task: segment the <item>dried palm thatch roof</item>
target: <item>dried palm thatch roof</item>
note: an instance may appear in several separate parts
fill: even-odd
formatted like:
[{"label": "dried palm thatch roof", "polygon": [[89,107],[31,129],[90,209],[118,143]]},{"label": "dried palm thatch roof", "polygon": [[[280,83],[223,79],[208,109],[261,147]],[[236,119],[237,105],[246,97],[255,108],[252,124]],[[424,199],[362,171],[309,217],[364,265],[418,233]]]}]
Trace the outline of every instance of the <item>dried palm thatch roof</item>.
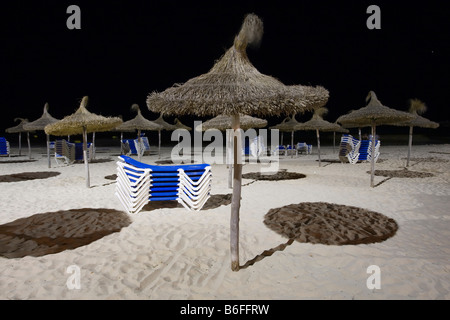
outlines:
[{"label": "dried palm thatch roof", "polygon": [[405,121],[409,121],[413,119],[413,117],[410,113],[401,111],[384,106],[378,99],[376,95],[373,91],[370,91],[366,99],[368,103],[365,107],[360,108],[338,118],[337,122],[348,128],[351,126],[362,127],[376,125],[383,125],[392,124]]},{"label": "dried palm thatch roof", "polygon": [[183,124],[177,117],[174,121],[174,125],[178,128],[176,129],[184,129],[190,131],[192,130],[192,128]]},{"label": "dried palm thatch roof", "polygon": [[439,127],[439,124],[423,117],[420,115],[427,111],[427,107],[424,102],[418,99],[410,99],[410,104],[409,111],[413,116],[414,114],[414,119],[410,121],[398,123],[393,125],[400,126],[408,126],[426,128],[430,128],[435,129]]},{"label": "dried palm thatch roof", "polygon": [[178,129],[178,127],[174,125],[170,124],[163,119],[163,114],[161,114],[157,119],[152,122],[154,122],[161,126],[161,129],[158,130],[162,130],[173,131],[177,129]]},{"label": "dried palm thatch roof", "polygon": [[[232,120],[231,116],[227,115],[219,115],[214,118],[207,121],[203,123],[201,127],[202,131],[205,131],[209,129],[216,129],[222,131],[232,128]],[[252,128],[262,128],[267,126],[267,120],[262,119],[246,115],[240,115],[240,129],[246,130]],[[196,131],[200,131],[199,125],[195,129]]]},{"label": "dried palm thatch roof", "polygon": [[25,124],[29,123],[28,119],[20,118],[15,118],[14,121],[20,121],[20,123],[16,126],[9,128],[5,129],[5,132],[10,133],[17,133],[25,132],[29,131],[25,129],[24,126]]},{"label": "dried palm thatch roof", "polygon": [[311,119],[308,121],[304,123],[300,123],[294,128],[297,130],[310,130],[329,131],[329,132],[341,130],[342,128],[339,124],[333,123],[331,123],[323,119],[323,116],[328,113],[328,109],[323,107],[322,107],[315,110],[313,115]]},{"label": "dried palm thatch roof", "polygon": [[88,100],[88,96],[84,96],[77,111],[71,115],[65,117],[60,121],[50,124],[45,127],[45,133],[58,136],[69,135],[83,134],[83,130],[85,129],[86,133],[108,131],[116,127],[122,123],[122,119],[118,117],[106,117],[89,112],[86,108]]},{"label": "dried palm thatch roof", "polygon": [[143,118],[142,114],[138,104],[133,104],[131,108],[133,111],[137,112],[137,113],[136,117],[132,119],[122,123],[113,130],[118,131],[128,131],[141,130],[158,131],[163,129],[163,126],[153,121],[147,120],[144,116]]},{"label": "dried palm thatch roof", "polygon": [[322,87],[314,88],[299,86],[286,86],[275,78],[261,73],[250,62],[246,53],[247,44],[258,42],[261,38],[263,31],[263,24],[260,18],[252,13],[245,17],[240,33],[235,37],[233,46],[218,60],[208,73],[193,78],[182,84],[177,84],[160,93],[154,92],[147,97],[147,106],[151,111],[174,115],[193,114],[199,116],[208,116],[246,114],[252,114],[262,116],[298,113],[314,107],[328,100],[328,91]]},{"label": "dried palm thatch roof", "polygon": [[28,131],[40,130],[44,130],[45,126],[57,122],[58,120],[53,117],[48,113],[49,105],[48,103],[45,103],[43,113],[41,117],[35,121],[24,124],[23,128]]},{"label": "dried palm thatch roof", "polygon": [[295,115],[294,113],[291,117],[287,117],[280,123],[274,126],[271,126],[270,129],[278,129],[279,131],[286,132],[291,132],[296,130],[295,127],[300,123],[295,119]]}]

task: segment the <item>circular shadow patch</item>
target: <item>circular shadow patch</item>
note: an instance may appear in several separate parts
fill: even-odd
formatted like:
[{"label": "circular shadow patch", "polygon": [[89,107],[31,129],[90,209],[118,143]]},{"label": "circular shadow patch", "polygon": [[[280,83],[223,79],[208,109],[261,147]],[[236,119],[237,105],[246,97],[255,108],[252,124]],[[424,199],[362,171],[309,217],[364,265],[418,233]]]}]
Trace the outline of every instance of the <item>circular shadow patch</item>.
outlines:
[{"label": "circular shadow patch", "polygon": [[[216,195],[211,195],[202,208],[201,211],[205,210],[214,209],[219,207],[223,205],[227,205],[231,204],[232,194],[214,194]],[[172,200],[173,201],[151,201],[143,207],[142,211],[150,211],[160,209],[181,208],[185,208],[181,204],[176,201]]]},{"label": "circular shadow patch", "polygon": [[25,173],[21,173],[6,175],[1,175],[0,178],[0,182],[16,182],[30,180],[40,179],[44,179],[52,177],[54,177],[60,174],[60,172],[23,172]]},{"label": "circular shadow patch", "polygon": [[356,207],[319,202],[292,204],[280,208],[270,209],[265,216],[264,223],[267,227],[281,235],[290,239],[294,239],[300,242],[307,243],[331,245],[350,245],[374,243],[381,242],[393,236],[398,229],[398,224],[394,220],[379,213]]},{"label": "circular shadow patch", "polygon": [[[379,176],[381,176],[393,178],[422,178],[433,177],[434,175],[435,174],[424,172],[422,172],[410,171],[406,169],[402,169],[404,170],[376,170],[374,171],[374,175]],[[371,174],[371,172],[367,171],[368,174]]]},{"label": "circular shadow patch", "polygon": [[0,225],[0,256],[7,258],[21,258],[27,256],[32,256],[37,257],[77,248],[91,243],[105,236],[119,231],[131,223],[129,216],[123,212],[111,209],[99,209],[83,208],[38,214],[28,217],[19,219],[6,224]]},{"label": "circular shadow patch", "polygon": [[259,172],[249,173],[244,174],[243,173],[242,178],[247,179],[260,180],[269,181],[288,180],[301,179],[306,177],[306,175],[299,173],[292,172],[288,172],[284,170],[281,170],[276,173],[267,173],[263,174]]},{"label": "circular shadow patch", "polygon": [[111,175],[106,176],[103,178],[110,180],[116,180],[117,178],[117,174],[113,174]]},{"label": "circular shadow patch", "polygon": [[34,162],[38,160],[14,160],[10,161],[6,160],[8,161],[0,161],[0,164],[4,164],[13,163],[17,164],[18,163],[25,163]]}]

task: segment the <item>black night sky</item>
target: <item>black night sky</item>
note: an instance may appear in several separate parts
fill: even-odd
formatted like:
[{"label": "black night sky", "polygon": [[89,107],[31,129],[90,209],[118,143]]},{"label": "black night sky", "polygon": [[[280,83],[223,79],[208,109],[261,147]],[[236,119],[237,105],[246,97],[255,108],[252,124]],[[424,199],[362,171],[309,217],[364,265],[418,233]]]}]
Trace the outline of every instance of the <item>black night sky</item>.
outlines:
[{"label": "black night sky", "polygon": [[[429,111],[423,115],[436,123],[450,120],[448,100],[450,68],[450,21],[446,1],[323,1],[282,0],[262,1],[241,0],[237,1],[152,1],[11,1],[1,4],[1,102],[0,135],[4,135],[4,129],[15,126],[14,118],[21,117],[34,121],[42,115],[44,103],[49,102],[51,116],[61,119],[76,110],[82,97],[86,95],[90,98],[88,108],[91,112],[108,116],[122,115],[125,121],[136,116],[130,109],[132,103],[139,103],[145,117],[152,120],[158,117],[146,109],[145,100],[149,92],[161,90],[207,72],[231,45],[246,13],[254,12],[264,20],[264,36],[259,48],[249,49],[250,60],[260,72],[277,78],[286,84],[321,85],[329,90],[328,115],[324,118],[330,122],[350,110],[363,107],[367,93],[372,89],[384,105],[401,110],[407,110],[409,98],[419,98],[427,104]],[[65,24],[70,15],[65,11],[70,4],[77,4],[81,10],[81,30],[69,30]],[[370,15],[366,13],[367,7],[374,4],[381,8],[381,30],[369,30],[365,24]],[[299,122],[309,120],[310,114],[296,117]],[[274,122],[283,120],[275,117]]]}]

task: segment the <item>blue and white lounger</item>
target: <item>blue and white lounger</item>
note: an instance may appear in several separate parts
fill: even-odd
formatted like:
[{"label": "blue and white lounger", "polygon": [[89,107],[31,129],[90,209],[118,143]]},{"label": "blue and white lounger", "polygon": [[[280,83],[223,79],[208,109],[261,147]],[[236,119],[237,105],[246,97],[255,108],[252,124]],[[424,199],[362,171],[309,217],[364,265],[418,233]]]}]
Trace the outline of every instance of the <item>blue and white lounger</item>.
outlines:
[{"label": "blue and white lounger", "polygon": [[140,162],[127,156],[121,155],[117,164],[116,195],[128,213],[137,213],[150,201],[163,201],[172,200],[177,201],[189,210],[199,211],[210,197],[212,175],[210,164],[202,164],[163,166],[151,165]]}]

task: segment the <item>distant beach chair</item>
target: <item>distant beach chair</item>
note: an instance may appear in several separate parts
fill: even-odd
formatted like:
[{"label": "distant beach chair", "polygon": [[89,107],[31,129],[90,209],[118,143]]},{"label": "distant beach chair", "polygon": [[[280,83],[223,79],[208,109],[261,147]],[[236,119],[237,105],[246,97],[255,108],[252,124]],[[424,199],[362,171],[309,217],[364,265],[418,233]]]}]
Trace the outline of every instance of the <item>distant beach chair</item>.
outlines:
[{"label": "distant beach chair", "polygon": [[[75,148],[75,161],[82,161],[84,160],[83,149],[83,143],[73,143],[73,144]],[[87,156],[89,163],[92,159],[93,153],[93,144],[91,143],[87,143]]]},{"label": "distant beach chair", "polygon": [[134,139],[123,139],[122,142],[123,143],[125,144],[126,142],[128,145],[129,151],[128,155],[137,155],[138,153],[136,147],[136,143],[135,145]]},{"label": "distant beach chair", "polygon": [[10,156],[10,145],[8,141],[4,137],[0,137],[0,156]]},{"label": "distant beach chair", "polygon": [[286,148],[285,154],[286,156],[289,155],[293,155],[297,156],[298,154],[298,152],[296,146],[287,145]]},{"label": "distant beach chair", "polygon": [[138,139],[134,139],[134,145],[136,150],[136,154],[146,155],[150,154],[150,147],[149,142],[147,137],[141,137],[141,144],[139,147],[139,141]]},{"label": "distant beach chair", "polygon": [[128,213],[137,213],[150,201],[176,201],[183,205],[186,209],[198,211],[202,208],[210,196],[212,175],[210,164],[198,164],[186,165],[164,166],[148,165],[133,159],[127,156],[119,156],[119,160],[117,164],[116,195]]},{"label": "distant beach chair", "polygon": [[307,143],[303,142],[298,142],[296,146],[297,152],[302,154],[304,151],[307,154],[311,154],[312,152],[312,145],[308,145]]},{"label": "distant beach chair", "polygon": [[[372,143],[371,136],[369,136],[369,140],[363,140],[361,141],[361,145],[359,149],[359,154],[358,161],[371,161],[372,149]],[[379,157],[380,153],[379,148],[380,150],[380,140],[375,140],[374,160],[376,163]]]},{"label": "distant beach chair", "polygon": [[55,155],[55,160],[58,165],[62,165],[63,164],[68,165],[72,164],[75,160],[75,145],[72,143],[65,141],[67,140],[61,139],[63,140],[56,140],[54,145]]},{"label": "distant beach chair", "polygon": [[276,147],[272,152],[273,155],[287,155],[287,149],[284,145],[280,145]]},{"label": "distant beach chair", "polygon": [[0,156],[10,156],[10,145],[8,141],[4,137],[0,137]]},{"label": "distant beach chair", "polygon": [[361,143],[359,140],[348,134],[344,134],[341,138],[339,153],[339,158],[341,162],[348,162],[352,164],[354,164],[358,161],[359,157],[359,151]]},{"label": "distant beach chair", "polygon": [[251,156],[256,158],[261,156],[265,154],[266,152],[266,148],[263,139],[260,137],[255,137],[251,142],[249,146],[249,153]]}]

